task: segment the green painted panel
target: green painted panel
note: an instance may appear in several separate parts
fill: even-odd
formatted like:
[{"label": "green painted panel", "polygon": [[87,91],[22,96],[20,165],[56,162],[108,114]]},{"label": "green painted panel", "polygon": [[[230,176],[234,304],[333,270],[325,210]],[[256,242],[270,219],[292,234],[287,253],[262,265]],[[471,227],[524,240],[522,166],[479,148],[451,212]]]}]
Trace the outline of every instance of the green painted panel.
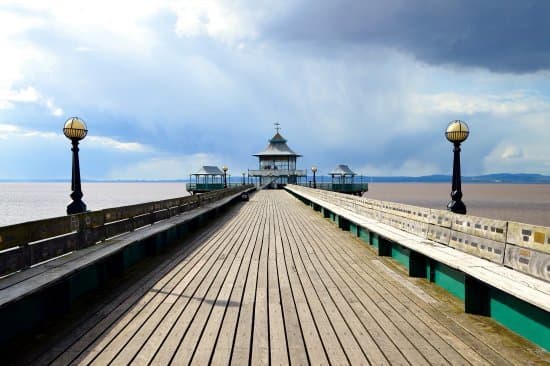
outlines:
[{"label": "green painted panel", "polygon": [[69,301],[71,302],[85,293],[93,290],[99,286],[99,279],[98,266],[94,265],[87,267],[71,276],[69,280],[69,286],[70,290],[69,297]]},{"label": "green painted panel", "polygon": [[[146,250],[145,246],[142,241],[125,248],[123,254],[123,264],[124,268],[127,268],[133,264],[140,260],[146,256]],[[163,239],[166,240],[166,232],[163,232]]]},{"label": "green painted panel", "polygon": [[359,236],[359,230],[358,226],[354,223],[350,222],[349,227],[350,233],[354,236]]},{"label": "green painted panel", "polygon": [[370,233],[367,229],[360,227],[358,228],[359,232],[358,235],[360,239],[370,245]]},{"label": "green painted panel", "polygon": [[492,287],[490,290],[490,316],[503,325],[522,336],[546,349],[550,352],[550,314],[543,310]]},{"label": "green painted panel", "polygon": [[465,296],[464,275],[462,272],[458,271],[435,261],[433,271],[433,282],[438,285],[445,289],[455,296],[464,301]]},{"label": "green painted panel", "polygon": [[378,234],[374,233],[371,233],[370,240],[372,241],[370,242],[372,246],[378,249],[379,245],[379,238]]},{"label": "green painted panel", "polygon": [[409,269],[409,264],[410,250],[398,244],[394,243],[392,243],[391,256],[397,261],[408,269]]}]

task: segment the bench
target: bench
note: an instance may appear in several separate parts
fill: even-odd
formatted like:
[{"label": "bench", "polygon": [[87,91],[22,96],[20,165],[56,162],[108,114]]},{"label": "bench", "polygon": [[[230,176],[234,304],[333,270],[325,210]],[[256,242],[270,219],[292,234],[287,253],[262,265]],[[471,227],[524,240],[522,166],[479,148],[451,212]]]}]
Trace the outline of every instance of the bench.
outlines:
[{"label": "bench", "polygon": [[410,276],[423,277],[443,287],[465,302],[465,312],[489,316],[516,332],[545,348],[550,350],[550,228],[465,215],[458,215],[445,211],[375,200],[332,192],[322,191],[290,184],[285,189],[337,223],[340,228],[348,230],[375,247],[380,255],[393,257],[407,267]]}]

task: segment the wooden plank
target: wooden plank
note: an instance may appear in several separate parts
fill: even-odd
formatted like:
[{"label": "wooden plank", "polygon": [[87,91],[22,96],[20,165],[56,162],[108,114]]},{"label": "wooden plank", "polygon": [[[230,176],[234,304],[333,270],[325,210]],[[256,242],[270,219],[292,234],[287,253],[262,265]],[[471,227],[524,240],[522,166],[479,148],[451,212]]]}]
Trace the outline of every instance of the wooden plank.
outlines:
[{"label": "wooden plank", "polygon": [[[269,327],[268,304],[268,269],[267,262],[270,243],[269,236],[269,229],[273,219],[272,215],[268,215],[265,225],[263,227],[262,244],[262,248],[260,252],[258,267],[258,271],[254,304],[252,343],[251,357],[249,361],[254,365],[268,365],[270,362],[270,340]],[[272,204],[269,200],[263,204],[268,207]]]},{"label": "wooden plank", "polygon": [[[341,231],[286,193],[279,191],[261,191],[234,216],[212,231],[213,235],[194,242],[197,248],[173,270],[166,272],[157,285],[153,282],[139,293],[129,296],[104,317],[105,321],[83,336],[79,347],[68,347],[64,362],[84,363],[147,364],[151,363],[236,364],[388,364],[508,364],[526,357],[524,351],[518,350],[518,355],[510,355],[498,348],[499,334],[486,335],[482,325],[473,327],[466,322],[452,318],[453,312],[447,313],[440,309],[441,303],[427,302],[401,283],[409,280],[402,274],[378,268],[380,259],[356,239]],[[408,215],[407,208],[395,206],[400,210]]]},{"label": "wooden plank", "polygon": [[[275,213],[278,217],[279,231],[281,236],[282,248],[288,280],[290,293],[292,294],[293,300],[296,310],[309,362],[311,364],[317,365],[329,363],[329,357],[321,335],[307,298],[304,288],[293,260],[292,253],[289,245],[291,237],[285,227],[285,224],[283,220],[284,214],[281,209],[276,209]],[[338,355],[345,358],[341,349]],[[289,337],[289,347],[293,346]],[[289,332],[287,326],[287,338]],[[277,206],[282,207],[284,203]],[[296,334],[296,330],[291,328]],[[327,334],[322,334],[326,338]]]},{"label": "wooden plank", "polygon": [[[202,267],[197,264],[202,263],[218,249],[215,239],[212,244],[213,245],[198,247],[191,255],[180,262],[177,267],[157,283],[150,287],[142,298],[139,293],[136,297],[132,297],[127,300],[125,305],[118,308],[84,336],[75,343],[71,348],[78,351],[79,357],[72,362],[76,363],[82,363],[90,361],[120,333],[141,310],[147,307],[150,302],[158,296],[162,297],[167,295],[162,293],[163,289],[168,293],[181,281],[184,276],[191,276]],[[220,231],[213,234],[216,239],[224,233]],[[60,359],[61,365],[64,359]],[[68,353],[74,353],[69,350]],[[85,354],[82,350],[86,350]]]},{"label": "wooden plank", "polygon": [[[271,213],[269,223],[269,237],[268,235],[269,244],[267,256],[268,296],[269,344],[270,360],[274,363],[282,363],[291,361],[288,354],[288,349],[285,332],[285,320],[283,316],[282,301],[280,295],[279,276],[277,264],[277,237],[280,242],[280,235],[276,236],[277,222],[277,217]],[[272,212],[276,209],[277,202],[269,202],[269,211]]]},{"label": "wooden plank", "polygon": [[[351,290],[346,291],[348,286],[342,279],[340,274],[333,270],[331,274],[333,280],[338,281],[337,285],[339,290],[347,292],[347,299],[367,331],[368,334],[372,334],[372,338],[377,340],[378,345],[372,346],[370,342],[371,337],[365,338],[367,344],[372,348],[369,352],[369,356],[373,359],[379,359],[380,355],[378,349],[382,350],[389,361],[394,364],[406,364],[407,362],[400,352],[402,350],[392,343],[395,338],[399,339],[399,335],[388,320],[376,318],[370,314],[377,305],[373,302],[366,305],[359,301],[357,296]],[[302,229],[305,228],[304,223],[301,218],[304,214],[300,213],[297,217],[293,215],[288,218],[290,223],[296,222]],[[399,345],[405,350],[411,347],[408,343]],[[333,240],[329,237],[324,236],[321,238],[315,238],[315,240]],[[325,269],[331,269],[331,266],[324,266]],[[318,225],[312,230],[319,230]],[[386,363],[381,358],[379,363]],[[390,332],[387,336],[385,332]],[[335,229],[331,226],[330,229]],[[381,314],[374,314],[380,316]],[[321,221],[325,224],[324,220]]]},{"label": "wooden plank", "polygon": [[[196,350],[203,342],[211,345],[210,352],[211,352],[217,337],[217,332],[221,324],[216,322],[218,329],[214,332],[204,334],[205,328],[215,323],[215,319],[211,318],[212,312],[217,309],[220,309],[219,314],[223,314],[223,310],[227,307],[229,294],[232,287],[231,285],[241,265],[243,256],[247,251],[250,246],[250,242],[249,238],[253,230],[254,226],[249,223],[255,217],[252,215],[244,216],[244,221],[246,224],[242,227],[236,227],[232,231],[235,235],[233,239],[236,243],[232,250],[227,255],[227,259],[224,264],[224,268],[220,272],[215,281],[209,289],[193,319],[185,336],[178,348],[173,360],[179,364],[190,364]],[[226,293],[221,293],[223,288]]]},{"label": "wooden plank", "polygon": [[[191,281],[197,281],[201,274],[197,273],[191,280],[184,285],[180,282],[176,288],[170,293],[159,301],[157,310],[149,317],[145,319],[143,317],[134,319],[135,327],[137,327],[130,339],[123,347],[122,351],[113,362],[123,364],[128,364],[131,362],[144,363],[148,363],[155,354],[160,343],[170,327],[165,324],[171,325],[170,321],[165,321],[171,314],[178,315],[177,309],[178,294],[182,293],[189,285]],[[204,271],[208,270],[209,266],[220,257],[227,258],[226,251],[231,249],[231,232],[221,231],[223,235],[216,239],[216,244],[222,252],[216,252],[202,265],[195,265],[196,268]],[[141,357],[136,357],[138,351]],[[236,226],[238,230],[238,223]],[[179,315],[181,319],[181,313]]]},{"label": "wooden plank", "polygon": [[100,337],[119,320],[122,316],[134,306],[142,296],[151,296],[154,294],[148,290],[156,285],[161,286],[166,283],[171,279],[170,273],[177,273],[185,269],[191,260],[201,255],[207,255],[207,252],[202,252],[213,248],[204,247],[200,248],[203,238],[210,235],[215,234],[218,228],[223,222],[223,221],[213,226],[203,233],[195,238],[175,255],[174,259],[159,268],[159,270],[148,276],[142,285],[140,281],[126,293],[121,294],[114,302],[114,304],[108,306],[101,312],[94,316],[74,331],[74,337],[64,340],[62,349],[66,350],[59,356],[55,354],[46,355],[47,359],[54,359],[56,364],[63,365],[75,360],[75,358],[83,353],[96,340]]},{"label": "wooden plank", "polygon": [[264,224],[266,214],[265,207],[262,207],[257,200],[259,194],[256,194],[251,200],[252,204],[258,207],[255,218],[252,222],[254,223],[254,229],[250,241],[250,247],[243,259],[243,264],[238,274],[231,293],[229,303],[236,305],[227,307],[223,319],[222,325],[218,335],[215,347],[212,355],[210,359],[212,364],[219,365],[225,365],[230,364],[236,335],[239,326],[241,309],[243,305],[243,300],[245,289],[247,285],[248,275],[251,270],[253,263],[252,259],[259,250],[258,237],[261,233],[261,229]]},{"label": "wooden plank", "polygon": [[245,285],[243,295],[241,301],[241,305],[236,332],[231,357],[231,364],[236,365],[243,365],[250,361],[254,327],[254,313],[258,275],[260,260],[260,256],[264,246],[263,233],[267,218],[267,211],[264,209],[264,219],[261,226],[255,243],[255,247]]},{"label": "wooden plank", "polygon": [[[466,362],[461,356],[444,342],[415,315],[419,312],[423,312],[421,308],[409,310],[393,297],[403,291],[402,288],[390,293],[387,289],[388,279],[383,276],[379,283],[372,276],[372,271],[364,272],[365,263],[358,264],[351,255],[344,257],[347,253],[344,248],[325,245],[328,252],[327,258],[335,267],[338,273],[350,273],[346,280],[347,284],[361,277],[361,281],[357,284],[380,308],[385,315],[398,327],[401,332],[415,347],[424,357],[426,361],[444,364],[449,362],[453,364],[460,364]],[[311,229],[311,233],[314,237],[320,231],[329,236],[333,234],[328,230],[324,231],[316,226],[315,230]],[[332,242],[346,242],[338,237],[343,236],[334,234]],[[421,360],[410,360],[414,365]],[[321,244],[329,244],[324,242]]]},{"label": "wooden plank", "polygon": [[[243,243],[246,247],[245,251],[237,254],[235,262],[226,278],[218,295],[214,307],[200,339],[197,343],[193,356],[190,362],[195,364],[202,365],[208,364],[211,360],[215,350],[219,347],[223,347],[219,342],[219,336],[224,324],[224,319],[227,320],[226,313],[231,311],[240,307],[240,303],[230,299],[239,291],[235,289],[239,282],[239,277],[244,280],[254,247],[254,239],[259,225],[257,205],[248,205],[245,209],[253,212],[254,216],[250,220],[248,229],[243,239]],[[223,341],[230,345],[226,347],[227,360],[229,359],[232,345],[234,332],[231,336],[227,336]]]},{"label": "wooden plank", "polygon": [[[426,308],[432,309],[423,302],[417,301],[422,307],[415,309],[407,298],[402,296],[405,292],[397,290],[392,292],[393,295],[397,296],[402,307],[397,308],[401,312],[408,311],[422,318],[427,326],[448,342],[453,344],[453,347],[458,350],[454,353],[457,358],[457,352],[466,357],[475,364],[488,362],[471,350],[471,348],[464,345],[462,341],[462,337],[458,337],[451,335],[449,330],[439,324],[431,318],[423,315]],[[370,261],[366,261],[358,254],[366,251],[360,246],[350,245],[349,241],[342,240],[341,235],[332,233],[332,230],[323,232],[316,228],[313,232],[318,232],[321,237],[328,236],[332,238],[331,242],[337,242],[347,246],[352,249],[354,249],[354,253],[349,253],[348,258],[356,262],[358,266],[356,268],[361,269],[363,276],[358,272],[351,275],[350,279],[361,278],[361,283],[370,282],[364,275],[375,276],[378,274],[375,268],[372,270],[364,265],[370,263]],[[395,282],[382,278],[378,281],[383,288],[389,289],[395,286]],[[488,355],[488,359],[495,359],[499,361],[494,364],[499,364],[504,360],[493,353]],[[334,250],[333,253],[344,256],[348,251],[338,246],[338,250]],[[452,362],[464,363],[459,357]],[[343,268],[349,268],[349,262],[345,261]],[[446,351],[444,356],[449,357],[449,355]],[[447,319],[446,314],[441,317]],[[437,345],[439,341],[433,343]],[[479,342],[478,339],[473,342]],[[386,298],[389,295],[385,294]]]},{"label": "wooden plank", "polygon": [[[237,230],[246,222],[239,217],[240,224],[235,225],[236,231],[222,230],[221,240],[217,240],[218,249],[201,268],[197,275],[187,283],[178,287],[171,293],[171,297],[165,300],[169,311],[161,316],[156,316],[161,322],[156,321],[155,331],[148,337],[147,348],[142,354],[142,360],[149,355],[154,356],[150,362],[164,364],[171,362],[180,343],[184,337],[191,321],[210,287],[216,279],[227,262],[228,255],[238,242],[234,240]],[[133,355],[135,351],[129,350],[127,355]],[[229,222],[224,228],[233,226]],[[121,363],[127,363],[123,359]]]},{"label": "wooden plank", "polygon": [[[327,313],[331,318],[331,322],[334,326],[341,343],[346,345],[345,350],[348,358],[352,364],[363,364],[367,363],[379,365],[388,363],[373,340],[370,335],[362,325],[359,319],[353,311],[333,280],[325,271],[324,267],[328,263],[321,263],[315,253],[317,248],[309,241],[303,229],[303,217],[294,216],[289,214],[287,224],[292,227],[295,234],[297,252],[306,267],[313,269],[310,273],[315,273],[315,277],[320,279],[316,292],[323,301]],[[300,230],[296,225],[300,224]]]},{"label": "wooden plank", "polygon": [[[283,314],[285,335],[288,353],[288,361],[294,365],[301,365],[310,364],[309,360],[297,308],[292,288],[290,282],[285,259],[285,253],[283,245],[283,240],[282,225],[278,210],[274,210],[273,214],[274,218],[274,229],[275,251],[276,267],[280,297]],[[313,357],[317,364],[321,364],[321,361],[328,362],[326,358],[321,358],[317,355]],[[318,347],[322,357],[326,355],[319,341]],[[276,299],[277,293],[270,297],[270,299]],[[316,332],[313,328],[311,331]]]},{"label": "wooden plank", "polygon": [[[289,229],[288,223],[285,221],[284,229],[287,233],[287,237],[289,241],[289,252],[292,258],[293,263],[305,294],[306,298],[320,335],[328,357],[331,363],[336,364],[347,364],[351,363],[337,334],[323,305],[323,301],[329,301],[325,298],[321,299],[315,290],[315,286],[318,286],[319,278],[314,276],[310,278],[308,271],[298,256],[296,245],[295,233]],[[288,215],[288,212],[283,213]]]},{"label": "wooden plank", "polygon": [[[378,295],[374,288],[369,285],[364,284],[363,280],[359,285],[355,280],[357,273],[347,275],[344,282],[356,285],[355,291],[358,291],[357,298],[361,300],[367,299],[371,300],[364,306],[371,310],[375,318],[381,325],[383,329],[387,331],[389,336],[412,364],[426,364],[433,359],[439,362],[446,363],[439,353],[425,341],[422,339],[422,335],[417,333],[407,322],[401,315],[392,308],[385,297]],[[330,254],[332,250],[330,243],[338,243],[342,242],[341,236],[348,236],[346,235],[333,235],[332,227],[326,228],[322,226],[311,227],[311,223],[303,222],[301,224],[302,230],[307,230],[315,239],[319,244],[323,244]],[[337,272],[345,275],[349,272],[350,265],[353,269],[354,263],[345,262],[340,264],[334,263]],[[326,259],[333,262],[333,258],[327,255]],[[389,346],[379,342],[380,347],[387,347]],[[326,237],[330,238],[330,242],[326,241]],[[385,356],[393,356],[390,352]],[[321,220],[320,224],[325,224]]]}]

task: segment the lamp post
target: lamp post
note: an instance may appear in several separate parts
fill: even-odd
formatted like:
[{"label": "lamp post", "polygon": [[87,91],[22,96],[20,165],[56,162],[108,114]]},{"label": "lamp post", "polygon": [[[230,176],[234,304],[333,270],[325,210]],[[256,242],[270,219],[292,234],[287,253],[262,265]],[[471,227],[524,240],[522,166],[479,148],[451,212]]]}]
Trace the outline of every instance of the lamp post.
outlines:
[{"label": "lamp post", "polygon": [[227,166],[223,166],[222,170],[224,171],[224,188],[227,188],[227,172],[228,168]]},{"label": "lamp post", "polygon": [[67,207],[67,215],[81,213],[86,211],[86,205],[82,200],[83,194],[81,188],[80,170],[79,163],[79,158],[78,154],[79,150],[78,145],[80,140],[84,139],[88,132],[84,121],[77,117],[71,117],[65,122],[63,130],[64,134],[72,143],[72,175],[71,188],[72,192],[70,196],[73,200]]},{"label": "lamp post", "polygon": [[242,172],[242,185],[245,185],[245,177],[246,173],[244,172]]},{"label": "lamp post", "polygon": [[465,122],[458,120],[454,120],[448,124],[445,134],[446,138],[454,145],[453,152],[454,152],[451,200],[447,206],[447,210],[460,214],[466,214],[466,205],[462,202],[461,179],[460,154],[461,149],[459,145],[469,137],[469,130],[468,126]]},{"label": "lamp post", "polygon": [[313,173],[313,188],[316,188],[316,177],[317,167],[313,166],[311,169]]}]

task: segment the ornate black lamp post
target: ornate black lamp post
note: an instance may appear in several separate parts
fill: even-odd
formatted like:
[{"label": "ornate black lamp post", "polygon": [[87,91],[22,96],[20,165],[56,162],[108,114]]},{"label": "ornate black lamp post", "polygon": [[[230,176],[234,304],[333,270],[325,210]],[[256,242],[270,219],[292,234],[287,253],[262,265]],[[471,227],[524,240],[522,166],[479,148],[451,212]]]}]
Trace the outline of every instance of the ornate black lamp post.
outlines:
[{"label": "ornate black lamp post", "polygon": [[455,213],[462,214],[466,214],[466,205],[462,202],[461,179],[460,154],[461,149],[459,145],[469,137],[469,130],[468,126],[464,121],[456,120],[449,123],[446,130],[445,135],[450,142],[454,144],[453,176],[452,183],[451,201],[447,204],[447,209]]},{"label": "ornate black lamp post", "polygon": [[242,172],[242,185],[245,185],[245,177],[246,173],[244,172]]},{"label": "ornate black lamp post", "polygon": [[82,200],[83,194],[81,188],[80,170],[79,163],[79,158],[78,154],[79,150],[78,145],[80,140],[84,139],[88,132],[84,121],[77,117],[70,117],[65,123],[63,130],[65,136],[71,140],[72,144],[72,150],[73,154],[72,159],[72,175],[71,188],[72,192],[70,196],[73,200],[67,207],[67,215],[81,213],[86,211],[86,205]]},{"label": "ornate black lamp post", "polygon": [[316,188],[316,177],[317,167],[313,166],[311,169],[313,173],[313,188]]},{"label": "ornate black lamp post", "polygon": [[227,188],[227,174],[228,168],[227,166],[223,166],[222,170],[224,171],[224,188]]}]

